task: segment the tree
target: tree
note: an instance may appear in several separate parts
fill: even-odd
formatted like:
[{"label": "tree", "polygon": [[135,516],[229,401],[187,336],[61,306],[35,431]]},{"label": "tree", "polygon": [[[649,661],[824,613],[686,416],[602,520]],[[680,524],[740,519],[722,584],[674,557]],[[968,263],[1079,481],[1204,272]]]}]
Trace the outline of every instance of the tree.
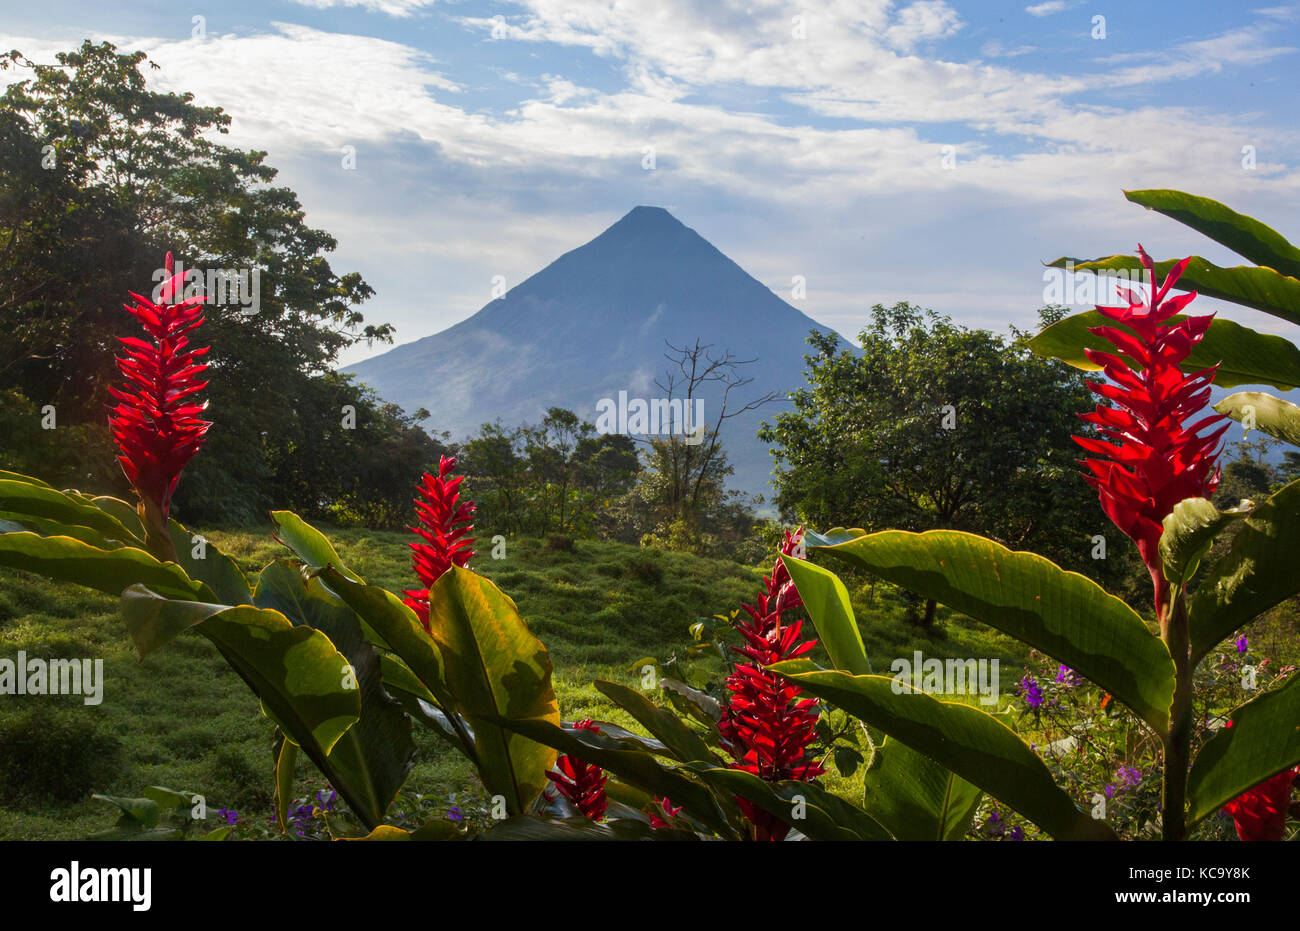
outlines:
[{"label": "tree", "polygon": [[478,502],[478,526],[492,528],[494,532],[544,534],[553,532],[583,536],[597,534],[600,516],[614,498],[629,491],[641,466],[630,438],[622,435],[596,435],[594,426],[567,409],[552,406],[538,425],[524,424],[508,431],[500,424],[486,424],[463,446],[467,493]]},{"label": "tree", "polygon": [[[759,437],[772,445],[777,464],[777,503],[783,514],[823,529],[837,526],[920,531],[939,528],[960,529],[992,537],[1014,549],[1030,548],[1077,571],[1110,576],[1126,572],[1126,541],[1112,540],[1106,561],[1091,559],[1098,527],[1095,494],[1077,475],[1077,449],[1069,436],[1089,429],[1074,416],[1096,405],[1082,375],[1064,365],[1034,356],[1025,345],[1028,336],[1014,331],[1009,341],[987,331],[962,328],[947,318],[902,301],[889,309],[877,304],[860,336],[861,352],[839,351],[835,337],[814,332],[808,339],[815,352],[806,356],[808,385],[792,395],[793,410],[762,426]],[[922,625],[933,624],[935,604],[927,601]]]},{"label": "tree", "polygon": [[[241,517],[264,512],[285,483],[286,461],[307,468],[301,454],[305,431],[316,431],[317,470],[343,460],[352,437],[329,429],[330,443],[321,442],[320,431],[340,420],[342,405],[351,404],[359,413],[380,411],[359,387],[330,374],[340,351],[361,341],[391,340],[391,326],[367,324],[357,306],[374,294],[358,273],[336,274],[325,257],[337,244],[327,232],[307,226],[295,193],[273,184],[276,174],[261,152],[229,148],[211,138],[226,132],[231,119],[218,108],[195,106],[190,94],[156,93],[147,86],[145,53],[118,54],[113,44],[86,42],[76,51],[56,55],[56,64],[36,64],[17,51],[0,55],[0,69],[26,72],[0,95],[0,328],[0,389],[19,390],[34,406],[55,405],[60,425],[87,424],[90,441],[111,450],[104,424],[106,388],[118,378],[112,362],[117,336],[134,330],[121,305],[129,292],[153,280],[168,250],[186,267],[202,272],[209,299],[202,335],[213,348],[207,357],[212,430],[177,498],[178,511],[190,519],[227,516],[204,504],[213,488],[242,505]],[[76,476],[81,487],[124,490],[114,464],[108,471]],[[240,303],[230,299],[227,272],[246,284]],[[377,417],[402,434],[399,419]],[[284,432],[268,428],[281,423],[301,428]]]},{"label": "tree", "polygon": [[[757,359],[738,360],[730,350],[715,356],[710,345],[696,339],[693,345],[669,346],[664,356],[671,362],[666,374],[654,382],[669,403],[680,400],[691,430],[658,437],[633,437],[649,449],[644,499],[658,511],[661,525],[683,524],[689,528],[697,528],[705,516],[725,499],[725,479],[733,472],[722,444],[721,433],[726,421],[776,400],[780,396],[772,391],[742,404],[732,400],[732,391],[748,386],[754,379],[741,374],[740,367],[755,363]],[[716,405],[717,415],[701,424],[693,421],[697,401],[707,395]]]}]

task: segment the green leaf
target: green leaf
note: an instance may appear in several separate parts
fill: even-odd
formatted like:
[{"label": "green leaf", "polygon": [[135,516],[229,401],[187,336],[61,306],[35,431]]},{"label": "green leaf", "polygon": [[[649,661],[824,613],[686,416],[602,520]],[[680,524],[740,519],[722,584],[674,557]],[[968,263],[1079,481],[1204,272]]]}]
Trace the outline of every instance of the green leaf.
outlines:
[{"label": "green leaf", "polygon": [[983,795],[980,789],[897,740],[889,739],[876,749],[872,762],[864,775],[864,809],[899,840],[960,840],[969,828]]},{"label": "green leaf", "polygon": [[10,512],[44,518],[71,525],[91,528],[107,539],[124,545],[141,547],[144,543],[117,519],[79,495],[75,497],[45,486],[22,481],[0,478],[0,511]]},{"label": "green leaf", "polygon": [[320,581],[313,577],[305,580],[287,561],[277,560],[262,570],[254,600],[258,607],[276,610],[295,623],[322,632],[347,659],[353,671],[360,698],[360,717],[328,752],[322,771],[362,823],[371,828],[380,823],[414,763],[415,746],[411,736],[411,722],[400,706],[383,688],[379,656],[364,635],[356,612],[325,591]]},{"label": "green leaf", "polygon": [[321,572],[320,577],[329,589],[335,593],[369,625],[393,653],[397,654],[439,705],[445,709],[453,707],[454,701],[446,685],[442,657],[437,645],[425,631],[415,613],[396,596],[384,589],[354,581],[344,576],[334,567]]},{"label": "green leaf", "polygon": [[811,839],[833,841],[892,840],[891,835],[866,812],[832,794],[814,783],[786,780],[769,783],[746,771],[701,763],[690,763],[687,767],[703,781],[721,792],[737,796],[773,815]]},{"label": "green leaf", "polygon": [[52,580],[74,582],[116,596],[133,584],[143,584],[154,590],[174,597],[203,600],[216,600],[205,585],[189,578],[176,563],[162,563],[143,550],[128,546],[105,550],[68,537],[43,537],[33,533],[0,533],[0,565],[34,572]]},{"label": "green leaf", "polygon": [[1256,219],[1236,212],[1219,202],[1203,197],[1169,189],[1145,189],[1125,192],[1125,197],[1130,201],[1163,214],[1184,224],[1223,245],[1255,264],[1273,269],[1285,275],[1300,279],[1300,250],[1282,235]]},{"label": "green leaf", "polygon": [[938,530],[921,533],[885,531],[868,535],[860,530],[835,530],[827,537],[805,535],[809,546],[866,569],[903,588],[946,605],[1018,639],[1059,660],[1127,704],[1160,734],[1166,730],[1174,686],[1174,665],[1167,649],[1131,608],[1082,575],[1066,571],[1034,553],[1012,551],[986,538],[958,531]]},{"label": "green leaf", "polygon": [[[1194,291],[1201,295],[1227,301],[1268,313],[1292,323],[1300,323],[1300,280],[1275,272],[1272,268],[1251,266],[1219,267],[1200,256],[1194,255],[1173,290]],[[1125,272],[1131,279],[1146,272],[1136,255],[1114,255],[1091,260],[1062,257],[1049,264],[1053,267],[1072,269],[1077,273]],[[1179,260],[1154,261],[1157,276],[1162,280]]]},{"label": "green leaf", "polygon": [[197,601],[171,599],[155,593],[142,584],[129,585],[121,594],[120,609],[129,634],[140,658],[144,658],[169,642],[181,633],[220,611],[225,610],[230,606]]},{"label": "green leaf", "polygon": [[718,761],[717,757],[697,732],[679,718],[652,702],[641,693],[620,684],[604,680],[595,680],[595,688],[628,713],[655,737],[680,761]]},{"label": "green leaf", "polygon": [[1004,723],[967,704],[942,702],[883,676],[853,676],[837,670],[824,670],[805,660],[790,660],[767,667],[799,684],[808,693],[823,699],[870,724],[1009,805],[1058,839],[1116,839],[1109,827],[1078,809],[1072,799],[1056,785],[1043,761]]},{"label": "green leaf", "polygon": [[285,739],[282,732],[277,731],[277,749],[275,755],[275,767],[274,771],[276,788],[275,803],[276,824],[282,835],[288,831],[288,812],[292,799],[298,748],[292,741]]},{"label": "green leaf", "polygon": [[234,830],[234,825],[223,825],[206,834],[192,839],[202,842],[213,842],[224,841]]},{"label": "green leaf", "polygon": [[728,796],[721,800],[692,777],[688,768],[667,766],[634,741],[602,733],[558,725],[550,721],[532,718],[519,720],[500,719],[501,724],[536,741],[613,773],[622,781],[656,797],[668,797],[675,806],[682,806],[695,819],[727,837],[738,838],[736,825],[741,817]]},{"label": "green leaf", "polygon": [[1189,607],[1189,626],[1193,666],[1221,641],[1247,622],[1300,591],[1300,573],[1295,570],[1295,555],[1300,547],[1300,480],[1284,487],[1249,513],[1234,538],[1230,550],[1215,562],[1196,590]]},{"label": "green leaf", "polygon": [[[1262,384],[1285,390],[1300,386],[1300,349],[1284,338],[1260,333],[1223,318],[1217,318],[1180,368],[1189,374],[1220,363],[1214,382],[1220,387]],[[1074,367],[1088,371],[1099,371],[1100,367],[1085,356],[1084,349],[1088,348],[1115,353],[1115,347],[1106,340],[1087,331],[1089,327],[1115,324],[1093,310],[1068,317],[1046,328],[1029,342],[1029,346],[1040,355],[1059,359]],[[1126,362],[1134,366],[1133,360],[1125,358]]]},{"label": "green leaf", "polygon": [[49,519],[36,517],[12,511],[0,511],[0,533],[34,532],[43,537],[66,536],[99,549],[108,550],[119,548],[122,544],[118,541],[112,541],[99,532],[88,527],[63,523]]},{"label": "green leaf", "polygon": [[35,477],[15,472],[4,470],[0,470],[0,480],[10,481],[14,481],[46,488],[51,488],[49,484]]},{"label": "green leaf", "polygon": [[94,496],[89,499],[91,503],[117,520],[139,540],[143,541],[145,537],[145,532],[136,506],[116,497],[106,496]]},{"label": "green leaf", "polygon": [[149,786],[144,789],[144,795],[155,802],[162,810],[170,810],[183,807],[188,808],[193,804],[195,794],[190,792],[183,792],[160,786]]},{"label": "green leaf", "polygon": [[252,594],[245,576],[236,563],[209,540],[194,541],[196,535],[174,520],[169,522],[169,531],[178,559],[178,563],[190,578],[203,582],[224,603],[230,605],[247,605],[253,603]]},{"label": "green leaf", "polygon": [[856,621],[847,590],[841,581],[833,573],[804,560],[782,555],[781,559],[795,584],[805,608],[817,631],[819,640],[827,652],[835,668],[845,670],[855,675],[867,675],[873,671]]},{"label": "green leaf", "polygon": [[1214,410],[1244,424],[1247,431],[1257,429],[1292,445],[1300,446],[1300,406],[1261,392],[1238,392],[1227,397],[1214,406]]},{"label": "green leaf", "polygon": [[306,626],[295,626],[281,612],[239,605],[217,613],[203,620],[197,628],[210,639],[260,699],[265,713],[323,769],[327,754],[361,715],[361,700],[349,662],[323,633]]},{"label": "green leaf", "polygon": [[161,817],[161,809],[155,800],[147,797],[131,798],[94,794],[91,798],[112,804],[119,809],[120,815],[116,827],[120,829],[147,830],[156,827]]},{"label": "green leaf", "polygon": [[1193,823],[1217,811],[1220,806],[1281,771],[1300,762],[1300,676],[1292,676],[1282,687],[1268,692],[1237,708],[1229,717],[1234,726],[1222,729],[1204,744],[1193,763],[1188,779],[1189,821]]},{"label": "green leaf", "polygon": [[[431,639],[442,659],[446,687],[453,700],[451,710],[459,711],[474,725],[480,774],[490,794],[504,795],[509,813],[523,813],[548,784],[545,774],[554,763],[555,753],[548,747],[498,726],[498,717],[559,723],[558,704],[551,681],[552,665],[544,645],[529,632],[513,601],[491,582],[467,569],[451,566],[432,586],[429,593]],[[394,644],[395,650],[417,671],[417,665]]]},{"label": "green leaf", "polygon": [[1190,579],[1195,572],[1200,561],[1209,550],[1218,536],[1227,526],[1249,514],[1250,508],[1218,511],[1211,502],[1203,498],[1188,498],[1175,505],[1174,510],[1163,519],[1163,532],[1158,545],[1165,578],[1179,586]]},{"label": "green leaf", "polygon": [[274,524],[273,537],[292,550],[308,567],[318,570],[332,566],[347,579],[360,583],[365,581],[345,566],[326,536],[291,511],[272,511],[271,516]]}]

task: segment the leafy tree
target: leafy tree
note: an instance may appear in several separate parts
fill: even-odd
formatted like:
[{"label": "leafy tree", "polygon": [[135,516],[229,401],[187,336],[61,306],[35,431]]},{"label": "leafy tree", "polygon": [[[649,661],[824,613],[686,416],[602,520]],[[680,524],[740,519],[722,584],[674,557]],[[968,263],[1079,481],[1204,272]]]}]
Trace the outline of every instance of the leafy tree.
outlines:
[{"label": "leafy tree", "polygon": [[[1122,538],[1107,539],[1106,560],[1093,560],[1092,536],[1100,532],[1095,494],[1077,474],[1078,452],[1070,434],[1087,432],[1075,415],[1095,405],[1081,373],[1031,354],[1020,332],[1008,340],[990,332],[960,327],[947,318],[902,301],[889,309],[877,304],[860,336],[861,352],[838,350],[835,337],[814,333],[808,338],[815,352],[807,357],[808,386],[792,394],[794,409],[763,425],[759,437],[772,445],[777,464],[777,503],[783,514],[822,529],[839,526],[920,531],[940,528],[966,530],[991,537],[1014,549],[1031,548],[1077,571],[1103,576],[1128,575],[1130,546]],[[927,601],[923,625],[932,624],[935,604]],[[1043,313],[1047,321],[1060,312],[1049,309]]]},{"label": "leafy tree", "polygon": [[496,532],[523,534],[563,533],[580,536],[596,536],[605,524],[601,519],[613,500],[629,491],[641,466],[630,437],[614,434],[596,435],[594,426],[567,409],[552,406],[538,425],[523,424],[509,431],[499,424],[485,424],[463,447],[467,492],[478,502],[478,525]]},{"label": "leafy tree", "polygon": [[[17,389],[35,406],[55,405],[61,425],[91,424],[90,442],[110,451],[104,420],[107,386],[118,379],[112,361],[117,334],[132,332],[122,303],[140,281],[154,280],[165,251],[191,270],[244,273],[250,289],[243,304],[209,300],[204,329],[213,424],[205,450],[178,496],[178,509],[190,519],[215,517],[210,491],[247,503],[245,517],[266,509],[286,484],[309,485],[302,473],[287,479],[286,469],[340,470],[355,439],[336,430],[344,403],[357,408],[358,420],[393,427],[392,442],[407,434],[400,417],[386,415],[361,388],[329,374],[340,352],[361,340],[390,340],[391,326],[367,324],[357,307],[374,293],[357,273],[337,274],[325,257],[337,244],[327,232],[307,226],[296,194],[273,183],[277,171],[264,163],[266,153],[232,148],[218,143],[231,119],[218,108],[196,106],[190,94],[158,93],[147,87],[145,53],[119,54],[111,43],[86,43],[49,64],[36,64],[16,50],[0,56],[0,69],[23,73],[0,97],[0,324],[7,335],[0,349],[0,388]],[[124,488],[114,465],[78,479],[82,487]],[[319,459],[309,466],[301,451],[309,445]],[[256,313],[251,308],[253,272],[257,271]],[[308,512],[330,504],[317,499]],[[269,429],[285,422],[295,430]]]}]

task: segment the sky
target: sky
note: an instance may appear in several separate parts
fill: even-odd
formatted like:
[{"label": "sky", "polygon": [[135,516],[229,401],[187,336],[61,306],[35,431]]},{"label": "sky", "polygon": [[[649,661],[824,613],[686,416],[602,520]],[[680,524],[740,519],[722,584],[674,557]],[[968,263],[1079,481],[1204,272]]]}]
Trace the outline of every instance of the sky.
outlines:
[{"label": "sky", "polygon": [[[1196,253],[1224,265],[1242,261],[1175,222],[1126,202],[1124,189],[1169,187],[1209,196],[1300,238],[1300,128],[1295,121],[1300,73],[1300,3],[1269,6],[1189,0],[1151,2],[879,0],[530,0],[486,3],[449,0],[269,0],[192,4],[125,0],[73,3],[0,0],[0,44],[43,62],[89,38],[144,51],[161,67],[148,78],[158,90],[189,92],[233,117],[225,144],[266,151],[281,183],[297,191],[309,222],[336,236],[335,272],[359,271],[377,292],[362,308],[371,322],[391,321],[402,344],[466,319],[491,299],[495,280],[511,287],[641,204],[663,206],[799,309],[852,339],[873,304],[909,300],[981,328],[1032,327],[1044,296],[1043,263],[1062,255],[1093,257],[1146,247],[1157,259]],[[1232,306],[1226,315],[1264,331],[1287,333],[1282,322]],[[388,347],[359,345],[340,360],[353,363]],[[805,296],[791,296],[794,276],[803,276]]]}]

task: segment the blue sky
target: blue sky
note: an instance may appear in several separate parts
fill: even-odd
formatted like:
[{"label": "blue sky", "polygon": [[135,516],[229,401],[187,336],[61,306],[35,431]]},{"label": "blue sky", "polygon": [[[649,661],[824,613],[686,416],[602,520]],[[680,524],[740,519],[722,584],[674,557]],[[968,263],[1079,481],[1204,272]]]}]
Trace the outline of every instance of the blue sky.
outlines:
[{"label": "blue sky", "polygon": [[[1159,258],[1196,251],[1227,265],[1238,261],[1177,224],[1126,203],[1124,188],[1174,187],[1212,196],[1300,238],[1300,128],[1294,123],[1300,75],[1300,3],[1253,7],[1207,2],[991,2],[584,0],[494,3],[411,0],[320,0],[187,4],[122,1],[4,5],[0,44],[43,61],[89,37],[147,51],[162,67],[152,78],[160,89],[189,91],[233,116],[229,144],[262,150],[306,206],[308,220],[337,236],[336,271],[359,271],[378,291],[366,314],[396,324],[400,343],[446,328],[486,304],[497,274],[511,286],[643,203],[664,206],[787,299],[796,274],[808,282],[800,310],[852,337],[872,304],[909,299],[979,327],[1031,326],[1044,291],[1041,263],[1062,254],[1092,256],[1144,246]],[[1282,334],[1284,325],[1232,308],[1231,317]],[[1242,147],[1254,146],[1254,168],[1243,167]],[[344,146],[355,149],[355,168],[344,168]],[[357,347],[344,362],[380,351]]]}]

